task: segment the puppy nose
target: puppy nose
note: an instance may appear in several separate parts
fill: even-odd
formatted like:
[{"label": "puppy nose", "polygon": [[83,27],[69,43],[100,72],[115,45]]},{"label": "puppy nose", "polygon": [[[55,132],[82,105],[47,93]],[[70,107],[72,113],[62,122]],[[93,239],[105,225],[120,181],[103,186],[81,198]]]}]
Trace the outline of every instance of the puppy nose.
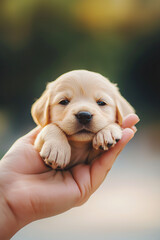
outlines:
[{"label": "puppy nose", "polygon": [[89,112],[85,111],[81,111],[79,112],[75,115],[79,122],[79,123],[84,124],[85,124],[89,123],[92,118],[92,114]]}]

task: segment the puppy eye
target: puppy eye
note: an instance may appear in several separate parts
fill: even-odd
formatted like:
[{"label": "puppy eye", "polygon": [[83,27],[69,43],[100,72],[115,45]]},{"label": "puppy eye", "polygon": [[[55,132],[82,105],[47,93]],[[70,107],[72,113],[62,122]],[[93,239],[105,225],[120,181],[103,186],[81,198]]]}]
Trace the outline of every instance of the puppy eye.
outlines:
[{"label": "puppy eye", "polygon": [[65,105],[69,104],[69,100],[65,99],[66,100],[61,100],[59,103],[59,104],[64,105]]},{"label": "puppy eye", "polygon": [[97,103],[99,106],[105,106],[106,104],[104,101],[100,100],[98,100]]}]

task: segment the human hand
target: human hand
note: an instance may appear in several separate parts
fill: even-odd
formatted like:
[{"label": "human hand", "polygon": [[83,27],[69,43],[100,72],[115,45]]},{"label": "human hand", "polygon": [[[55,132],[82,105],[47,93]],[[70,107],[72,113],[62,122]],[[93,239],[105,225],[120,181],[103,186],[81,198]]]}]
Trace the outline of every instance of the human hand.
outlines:
[{"label": "human hand", "polygon": [[94,161],[93,161],[91,165],[82,164],[75,166],[68,170],[58,171],[51,169],[44,165],[44,163],[39,154],[34,148],[33,143],[39,131],[37,128],[32,131],[18,140],[13,145],[0,162],[0,190],[1,194],[0,207],[0,212],[1,216],[0,223],[0,238],[4,239],[9,239],[14,233],[27,224],[35,220],[59,214],[73,207],[78,206],[86,202],[93,192],[98,188],[105,178],[112,166],[115,160],[121,151],[134,135],[135,129],[134,125],[139,121],[138,117],[134,114],[127,116],[122,127],[124,128],[122,139],[117,143],[115,147],[106,152]]}]

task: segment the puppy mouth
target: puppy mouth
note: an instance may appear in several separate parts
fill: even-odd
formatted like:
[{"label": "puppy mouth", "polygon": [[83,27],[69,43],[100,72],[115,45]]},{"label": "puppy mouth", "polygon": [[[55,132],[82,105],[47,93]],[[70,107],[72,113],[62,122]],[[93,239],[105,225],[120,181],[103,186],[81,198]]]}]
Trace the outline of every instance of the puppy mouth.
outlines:
[{"label": "puppy mouth", "polygon": [[85,129],[83,129],[75,133],[78,134],[92,134],[94,133],[90,131]]}]

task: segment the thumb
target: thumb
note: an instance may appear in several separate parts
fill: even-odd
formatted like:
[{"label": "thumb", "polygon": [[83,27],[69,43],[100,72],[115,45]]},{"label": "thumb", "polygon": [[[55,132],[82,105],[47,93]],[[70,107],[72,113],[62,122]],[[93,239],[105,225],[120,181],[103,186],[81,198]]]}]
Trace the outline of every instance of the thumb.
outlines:
[{"label": "thumb", "polygon": [[113,148],[106,152],[94,161],[92,165],[91,166],[91,180],[92,188],[93,192],[98,188],[105,178],[107,174],[110,170],[111,169],[114,162],[119,154],[130,140],[133,138],[134,134],[134,133],[131,129],[127,128],[123,130],[123,134],[122,138]]}]

